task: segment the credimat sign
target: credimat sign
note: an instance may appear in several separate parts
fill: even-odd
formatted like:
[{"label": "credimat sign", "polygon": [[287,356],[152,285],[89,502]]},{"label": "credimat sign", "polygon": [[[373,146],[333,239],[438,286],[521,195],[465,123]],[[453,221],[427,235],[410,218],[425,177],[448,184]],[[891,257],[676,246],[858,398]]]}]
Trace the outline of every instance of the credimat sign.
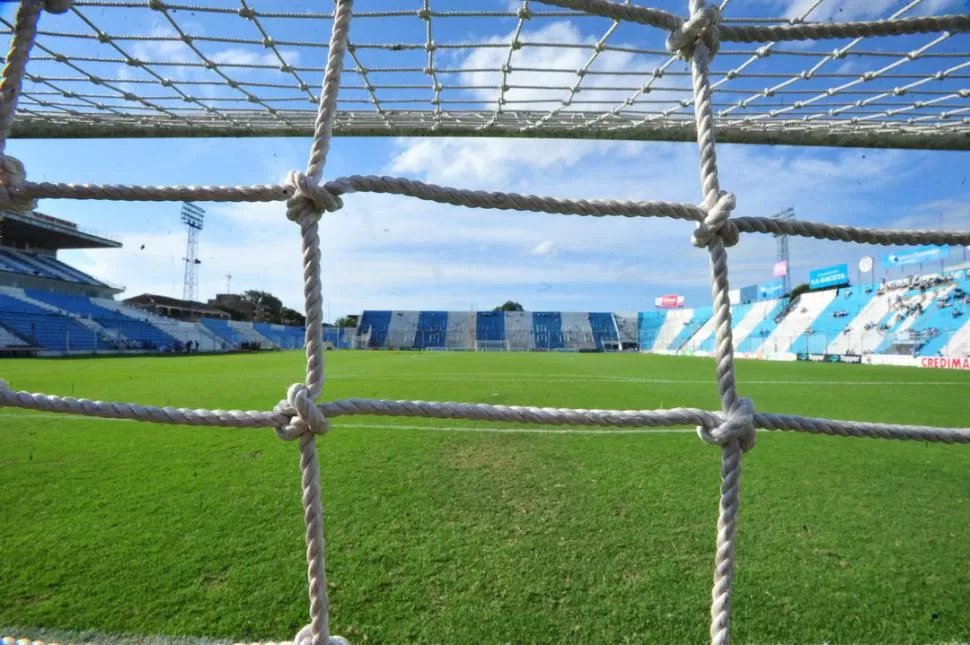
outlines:
[{"label": "credimat sign", "polygon": [[938,368],[949,369],[970,370],[970,357],[957,358],[939,357],[922,357],[920,360],[920,366],[926,368]]}]

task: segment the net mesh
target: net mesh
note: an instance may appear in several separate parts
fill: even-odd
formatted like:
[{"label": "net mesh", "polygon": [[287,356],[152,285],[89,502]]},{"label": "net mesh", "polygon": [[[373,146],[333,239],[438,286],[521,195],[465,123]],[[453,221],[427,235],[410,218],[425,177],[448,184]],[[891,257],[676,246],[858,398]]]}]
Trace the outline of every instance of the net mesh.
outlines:
[{"label": "net mesh", "polygon": [[[525,1],[511,10],[475,11],[459,0],[413,0],[399,9],[355,12],[355,35],[349,43],[334,128],[339,135],[551,136],[689,140],[694,138],[690,76],[667,50],[664,31],[641,28],[650,10],[610,11],[611,3],[564,0],[546,4]],[[334,18],[332,12],[256,8],[250,2],[182,4],[163,1],[78,0],[67,15],[39,30],[13,136],[120,136],[311,135],[318,93],[314,85],[327,46],[316,34]],[[970,128],[967,18],[926,15],[934,3],[915,0],[879,18],[920,28],[888,38],[895,30],[809,31],[832,25],[826,2],[797,2],[788,14],[774,18],[734,16],[725,0],[717,65],[710,70],[713,109],[720,140],[745,142],[915,146],[967,148]],[[566,26],[566,21],[582,21],[583,30],[602,35],[591,39]],[[14,25],[4,18],[0,23],[9,32]],[[384,41],[390,31],[400,40]]]},{"label": "net mesh", "polygon": [[[351,414],[601,426],[696,426],[699,438],[722,449],[721,487],[711,608],[711,643],[729,643],[742,455],[755,445],[756,429],[970,444],[970,430],[836,420],[757,412],[752,401],[739,395],[734,370],[727,250],[743,232],[774,233],[878,244],[970,244],[970,232],[885,230],[732,215],[736,199],[719,184],[715,135],[725,139],[890,147],[968,147],[967,91],[954,89],[969,61],[939,45],[966,37],[970,16],[912,16],[922,4],[916,0],[885,19],[851,23],[809,22],[822,0],[808,3],[802,14],[783,20],[730,19],[702,0],[689,0],[689,17],[602,0],[545,0],[510,11],[480,12],[432,7],[428,0],[416,11],[357,12],[356,20],[397,18],[424,26],[423,41],[369,44],[349,39],[352,0],[338,0],[334,13],[258,12],[243,0],[232,9],[116,1],[24,0],[17,14],[0,89],[0,153],[9,136],[175,135],[311,133],[313,137],[306,171],[292,172],[281,186],[119,186],[29,182],[19,161],[4,155],[0,172],[0,208],[29,210],[40,197],[113,200],[286,201],[286,217],[301,227],[308,373],[272,411],[233,411],[141,406],[15,391],[0,381],[0,405],[97,417],[200,426],[274,428],[280,439],[298,441],[306,532],[310,623],[293,638],[299,644],[345,643],[330,634],[322,507],[316,437],[329,431],[330,419]],[[321,402],[324,368],[318,222],[321,214],[342,208],[342,196],[356,192],[390,193],[455,205],[589,216],[666,217],[693,222],[692,244],[709,249],[716,339],[716,382],[722,410],[586,410],[437,402],[354,399]],[[345,134],[395,134],[446,133],[664,138],[697,137],[702,197],[701,204],[648,201],[581,200],[463,190],[400,178],[352,176],[321,182],[333,131]],[[478,91],[462,75],[478,68],[449,67],[445,50],[490,48],[502,51],[500,67],[481,66],[482,73],[500,73],[502,84],[485,86],[493,106],[480,95],[471,110],[445,109],[449,95]],[[592,16],[608,21],[602,37],[593,43],[535,42],[524,26],[535,19]],[[434,24],[460,19],[513,20],[512,37],[478,43],[434,41]],[[91,17],[96,7],[162,16],[159,33],[117,34],[101,31]],[[576,70],[520,67],[516,54],[546,45],[582,49],[587,62]],[[330,23],[331,43],[274,40],[270,24],[282,20]],[[270,62],[221,61],[205,52],[209,43],[261,47]],[[175,13],[198,12],[220,23],[245,24],[250,36],[224,36],[188,24]],[[196,56],[188,61],[137,56],[139,42],[179,43]],[[592,90],[629,92],[608,109],[579,110],[580,96]],[[866,50],[863,40],[885,37],[923,43],[905,52]],[[295,65],[290,46],[327,50],[325,67]],[[660,39],[656,51],[611,44],[620,28],[633,28],[639,42]],[[517,74],[528,72],[550,80],[556,73],[572,77],[572,85],[517,86]],[[93,40],[114,52],[107,57],[83,55],[54,44]],[[598,61],[617,51],[638,62],[632,69],[599,73]],[[364,90],[369,111],[341,110],[340,90]],[[367,67],[362,59],[369,48],[403,58],[398,67]],[[758,70],[767,57],[789,56],[797,63],[774,77]],[[849,40],[821,57],[812,47],[781,46],[782,42]],[[134,68],[139,73],[115,79],[92,70],[102,62]],[[392,110],[391,88],[409,93],[421,110]],[[64,28],[37,31],[43,10],[64,15]],[[834,63],[849,57],[879,62],[879,68],[860,72]],[[276,81],[239,80],[242,68],[273,71]],[[431,86],[378,81],[395,76],[426,75]],[[189,65],[206,73],[171,79],[162,70]],[[769,110],[771,99],[798,91],[806,98]],[[525,89],[537,92],[534,107],[510,108]],[[305,80],[322,70],[325,79],[318,99]],[[280,107],[289,101],[318,103],[315,111]],[[714,58],[742,62],[717,71],[710,69]],[[730,50],[733,43],[768,42],[754,50]],[[769,86],[759,92],[742,88],[741,80]],[[25,70],[31,47],[37,54],[30,75]],[[675,72],[677,59],[688,61],[689,72]],[[644,78],[648,81],[613,90],[613,85]],[[451,87],[449,75],[458,75],[464,84]],[[655,66],[642,62],[651,56],[663,61]],[[208,83],[220,90],[201,96]],[[137,95],[127,88],[146,84]]]}]

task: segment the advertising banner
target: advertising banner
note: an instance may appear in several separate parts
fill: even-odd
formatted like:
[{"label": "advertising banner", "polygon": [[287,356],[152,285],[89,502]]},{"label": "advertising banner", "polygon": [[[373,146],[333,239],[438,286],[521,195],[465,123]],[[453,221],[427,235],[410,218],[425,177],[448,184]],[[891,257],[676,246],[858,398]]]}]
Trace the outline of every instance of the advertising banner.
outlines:
[{"label": "advertising banner", "polygon": [[656,298],[655,301],[655,306],[659,308],[676,308],[683,307],[685,300],[683,295],[664,295]]},{"label": "advertising banner", "polygon": [[970,358],[966,357],[922,357],[920,360],[920,366],[926,368],[958,369],[959,370],[970,370]]},{"label": "advertising banner", "polygon": [[782,297],[784,290],[784,284],[783,280],[777,280],[769,282],[760,285],[758,293],[761,300],[770,299]]},{"label": "advertising banner", "polygon": [[847,285],[849,281],[847,264],[840,264],[811,271],[809,275],[809,285],[812,290]]},{"label": "advertising banner", "polygon": [[892,267],[897,267],[914,264],[943,260],[950,256],[950,246],[939,246],[927,245],[893,253],[887,256],[884,260],[885,266]]},{"label": "advertising banner", "polygon": [[862,356],[849,354],[845,355],[833,354],[805,353],[798,353],[796,357],[798,361],[820,362],[833,363],[856,364],[862,364]]}]

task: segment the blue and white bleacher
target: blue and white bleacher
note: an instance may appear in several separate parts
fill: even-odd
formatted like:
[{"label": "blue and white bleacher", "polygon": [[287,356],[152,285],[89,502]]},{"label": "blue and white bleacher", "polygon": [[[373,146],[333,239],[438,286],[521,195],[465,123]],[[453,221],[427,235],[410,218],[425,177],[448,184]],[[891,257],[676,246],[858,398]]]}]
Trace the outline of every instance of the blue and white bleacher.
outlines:
[{"label": "blue and white bleacher", "polygon": [[119,334],[128,340],[136,343],[143,349],[171,349],[176,341],[173,337],[149,323],[129,317],[121,313],[103,308],[93,303],[89,297],[38,290],[25,290],[25,294],[32,299],[43,302],[80,317],[89,318],[106,330]]},{"label": "blue and white bleacher", "polygon": [[562,349],[565,345],[562,320],[562,314],[559,312],[532,312],[532,321],[534,344],[534,348],[542,350],[551,350]]}]

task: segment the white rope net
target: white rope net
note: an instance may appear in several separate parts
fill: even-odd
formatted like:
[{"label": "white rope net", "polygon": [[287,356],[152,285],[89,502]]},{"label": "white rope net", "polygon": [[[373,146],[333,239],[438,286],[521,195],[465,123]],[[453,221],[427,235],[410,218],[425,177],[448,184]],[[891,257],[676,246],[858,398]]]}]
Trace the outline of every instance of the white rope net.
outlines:
[{"label": "white rope net", "polygon": [[[623,427],[696,426],[699,437],[723,450],[710,633],[712,644],[729,643],[742,454],[755,446],[755,429],[970,444],[970,430],[846,421],[756,412],[752,401],[737,394],[732,341],[727,252],[743,232],[774,233],[877,244],[970,244],[970,232],[885,230],[732,215],[736,198],[719,184],[715,133],[728,140],[892,147],[969,148],[968,91],[955,89],[952,82],[966,80],[967,55],[939,50],[938,45],[970,29],[970,16],[907,16],[922,4],[915,0],[886,19],[852,23],[809,22],[817,0],[802,15],[786,21],[725,19],[717,5],[689,0],[689,17],[603,0],[539,0],[510,13],[463,11],[458,1],[445,11],[425,0],[418,10],[356,13],[356,20],[397,18],[420,21],[427,28],[424,42],[364,45],[349,39],[353,0],[338,0],[334,13],[259,12],[243,0],[237,8],[187,7],[162,2],[24,0],[18,11],[0,87],[0,154],[10,136],[115,136],[313,134],[306,172],[293,171],[284,185],[172,187],[31,183],[18,160],[4,155],[0,172],[0,209],[30,210],[38,198],[173,201],[286,201],[286,217],[301,227],[306,318],[307,379],[290,387],[285,398],[271,411],[233,411],[141,406],[14,391],[0,380],[0,406],[157,423],[246,428],[273,428],[281,439],[298,441],[306,531],[310,622],[293,639],[302,645],[347,642],[330,634],[322,506],[316,436],[328,432],[330,419],[352,414]],[[413,401],[350,399],[319,403],[325,383],[318,222],[322,214],[342,208],[342,196],[356,192],[389,193],[455,205],[588,216],[667,217],[693,222],[693,245],[709,248],[716,333],[716,380],[722,410],[590,410]],[[343,134],[450,134],[681,139],[697,136],[703,200],[698,204],[650,201],[581,200],[462,190],[399,178],[354,176],[321,182],[334,129]],[[537,45],[524,39],[524,23],[548,17],[606,16],[610,25],[580,70],[538,69],[538,73],[574,74],[574,84],[553,108],[511,109],[518,50]],[[607,42],[620,25],[633,26],[644,42],[659,34],[666,48],[632,53],[667,58],[653,73],[644,68],[619,79],[648,79],[624,89],[630,95],[607,110],[575,110],[597,58],[620,48]],[[459,111],[443,108],[449,94],[475,88],[450,86],[440,50],[448,48],[503,47],[508,51],[494,108]],[[233,96],[202,99],[189,87],[202,81],[172,81],[162,71],[171,61],[138,59],[129,54],[130,41],[176,38],[199,57],[193,64],[222,79],[215,83]],[[206,57],[202,42],[260,45],[280,60],[276,85],[234,81],[230,65]],[[325,67],[289,65],[284,46],[325,48],[321,43],[274,40],[267,25],[278,20],[328,21],[332,28]],[[513,16],[518,22],[511,42],[435,43],[434,22],[456,18],[493,19]],[[105,34],[90,17],[94,8],[158,13],[178,36]],[[766,56],[819,57],[808,49],[783,49],[779,42],[850,40],[794,74],[771,75],[755,71]],[[227,38],[189,32],[174,16],[181,10],[204,12],[226,21],[245,22],[250,36]],[[397,111],[385,91],[394,85],[373,80],[377,75],[424,74],[432,79],[408,102],[430,104],[431,109]],[[130,94],[120,81],[91,71],[105,60],[139,69],[146,96]],[[424,65],[374,68],[361,62],[365,50],[374,48],[399,54],[419,52]],[[907,52],[865,51],[864,40],[881,36],[926,38],[923,45]],[[848,55],[881,60],[881,68],[857,74],[820,71]],[[95,39],[114,52],[109,58],[64,53],[55,42]],[[370,111],[340,110],[340,85],[369,94]],[[41,12],[61,14],[85,29],[38,30]],[[691,85],[661,87],[678,58],[688,61]],[[797,92],[804,98],[766,112],[769,97]],[[318,103],[314,112],[281,107],[284,96]],[[728,90],[743,78],[770,85],[762,91]],[[320,70],[325,76],[319,100],[305,80]],[[744,61],[716,72],[710,68],[715,57]],[[646,106],[662,90],[662,97],[684,95],[673,104]],[[865,99],[849,101],[878,80],[895,88],[865,91]],[[768,43],[753,50],[727,50],[728,43]],[[25,72],[32,50],[42,72]],[[543,85],[547,105],[562,88]],[[822,78],[839,85],[818,91]],[[171,105],[173,95],[189,107]]]},{"label": "white rope net", "polygon": [[[662,12],[599,0],[523,1],[518,8],[482,11],[460,0],[409,0],[393,10],[360,10],[354,14],[356,38],[349,40],[334,128],[339,135],[522,136],[694,140],[690,75],[667,48],[664,30],[679,29],[683,19]],[[193,136],[312,135],[318,97],[315,85],[327,47],[316,35],[333,20],[333,13],[316,9],[282,10],[277,2],[259,8],[250,0],[180,4],[166,1],[78,0],[67,14],[39,30],[13,136]],[[832,0],[795,1],[786,16],[746,18],[723,1],[719,31],[720,49],[709,73],[713,109],[720,141],[741,142],[956,148],[970,148],[970,69],[969,16],[927,16],[939,2],[915,0],[879,16],[882,20],[836,25],[828,21]],[[569,19],[600,37],[584,38],[561,26]],[[401,40],[383,42],[388,30]]]}]

